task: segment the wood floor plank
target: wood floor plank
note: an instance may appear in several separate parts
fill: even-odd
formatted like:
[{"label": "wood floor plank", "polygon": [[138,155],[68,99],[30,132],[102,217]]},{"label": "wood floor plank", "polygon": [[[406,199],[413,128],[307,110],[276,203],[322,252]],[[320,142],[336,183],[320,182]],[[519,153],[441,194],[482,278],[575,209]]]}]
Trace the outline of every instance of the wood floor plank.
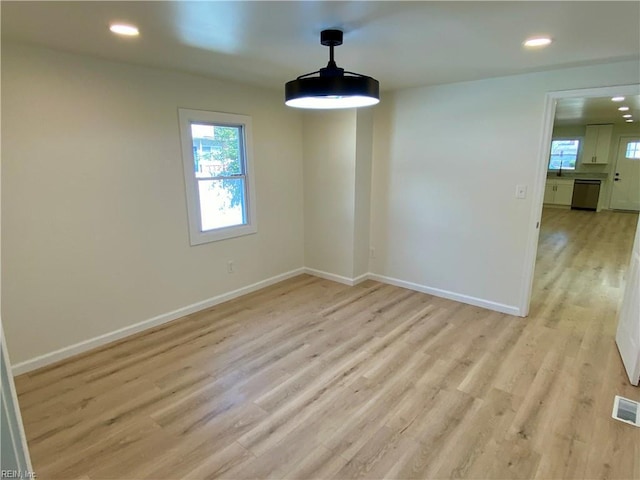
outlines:
[{"label": "wood floor plank", "polygon": [[291,470],[282,477],[293,480],[326,479],[334,478],[337,473],[343,468],[346,462],[340,455],[320,445],[305,457],[301,458],[296,465],[293,466]]},{"label": "wood floor plank", "polygon": [[255,458],[249,451],[245,449],[236,442],[232,442],[227,446],[219,450],[212,451],[200,462],[195,467],[185,473],[172,470],[169,471],[163,470],[144,478],[151,480],[162,478],[169,479],[175,475],[175,479],[196,480],[211,480],[221,478],[230,478],[228,472],[238,465],[250,459]]},{"label": "wood floor plank", "polygon": [[596,213],[545,208],[541,229],[530,317],[518,318],[369,280],[353,288],[304,274],[15,379],[33,464],[41,479],[309,479],[391,478],[404,479],[461,478],[477,479],[640,478],[640,430],[610,418],[614,394],[640,401],[640,390],[628,384],[614,341],[616,321],[637,215],[617,212]]}]

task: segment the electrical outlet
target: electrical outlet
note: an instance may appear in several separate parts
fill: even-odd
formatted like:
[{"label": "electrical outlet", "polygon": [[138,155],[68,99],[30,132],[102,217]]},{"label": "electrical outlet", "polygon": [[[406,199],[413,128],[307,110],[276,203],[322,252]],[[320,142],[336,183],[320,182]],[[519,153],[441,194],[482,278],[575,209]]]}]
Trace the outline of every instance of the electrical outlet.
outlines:
[{"label": "electrical outlet", "polygon": [[227,264],[227,272],[230,273],[234,273],[234,262],[230,260]]}]

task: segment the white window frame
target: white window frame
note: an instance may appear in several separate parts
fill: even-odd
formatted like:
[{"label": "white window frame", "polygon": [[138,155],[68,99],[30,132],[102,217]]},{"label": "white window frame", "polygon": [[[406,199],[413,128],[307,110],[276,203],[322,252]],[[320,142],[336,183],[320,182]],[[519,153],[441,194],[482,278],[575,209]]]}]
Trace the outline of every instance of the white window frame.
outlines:
[{"label": "white window frame", "polygon": [[[640,142],[628,142],[627,144],[627,148],[625,152],[625,155],[626,159],[635,160],[640,159],[640,156],[635,156],[629,157],[628,155],[629,145],[633,144],[637,144]],[[636,153],[639,151],[637,147],[634,147],[634,153]]]},{"label": "white window frame", "polygon": [[[554,141],[578,141],[578,152],[577,152],[575,168],[573,169],[567,169],[567,171],[573,171],[577,170],[582,161],[582,153],[583,149],[584,137],[580,136],[564,136],[562,137],[553,137],[549,146],[550,150]],[[549,152],[549,157],[547,163],[547,168],[548,172],[556,172],[560,169],[554,169],[550,168],[551,156]]]},{"label": "white window frame", "polygon": [[[190,240],[192,246],[253,234],[257,232],[257,224],[255,202],[255,188],[253,164],[252,133],[252,124],[250,116],[217,112],[178,108],[182,153]],[[224,126],[240,126],[243,136],[243,161],[245,169],[245,186],[244,207],[246,212],[244,224],[203,231],[201,226],[200,203],[198,185],[194,169],[193,144],[191,129],[191,123],[200,123]]]}]

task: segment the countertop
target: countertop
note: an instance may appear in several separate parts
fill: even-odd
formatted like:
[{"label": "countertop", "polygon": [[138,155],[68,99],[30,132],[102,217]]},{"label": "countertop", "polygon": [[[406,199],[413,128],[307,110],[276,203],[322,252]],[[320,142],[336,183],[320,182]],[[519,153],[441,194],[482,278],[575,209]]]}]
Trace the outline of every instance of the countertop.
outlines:
[{"label": "countertop", "polygon": [[558,176],[556,172],[547,172],[547,179],[601,179],[603,180],[608,178],[608,173],[586,172],[580,172],[570,171],[568,172],[563,170],[562,175]]}]

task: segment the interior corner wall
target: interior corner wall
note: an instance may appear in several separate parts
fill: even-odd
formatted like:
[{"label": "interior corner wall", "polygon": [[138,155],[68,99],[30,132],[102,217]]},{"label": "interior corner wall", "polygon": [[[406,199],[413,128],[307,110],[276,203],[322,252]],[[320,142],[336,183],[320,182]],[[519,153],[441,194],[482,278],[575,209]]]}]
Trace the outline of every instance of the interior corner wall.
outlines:
[{"label": "interior corner wall", "polygon": [[370,244],[371,179],[372,169],[373,134],[373,123],[375,107],[370,108],[357,109],[356,142],[355,189],[354,222],[354,263],[353,278],[361,277],[369,272]]},{"label": "interior corner wall", "polygon": [[305,267],[333,275],[350,279],[353,273],[354,263],[353,253],[356,159],[356,127],[357,117],[354,109],[330,111],[306,111],[303,116],[304,200],[304,239]]},{"label": "interior corner wall", "polygon": [[[376,113],[375,138],[373,162],[371,246],[376,250],[371,272],[380,276],[399,280],[460,299],[487,305],[507,311],[517,311],[528,284],[527,271],[529,236],[535,226],[541,192],[538,182],[543,160],[541,141],[547,92],[616,85],[638,84],[640,68],[638,61],[627,61],[459,83],[402,90],[387,96]],[[525,200],[515,199],[516,184],[528,187]]]},{"label": "interior corner wall", "polygon": [[[284,106],[279,92],[165,70],[130,65],[2,41],[2,318],[13,365],[211,298],[303,268],[303,191],[301,114]],[[244,114],[252,116],[258,234],[190,247],[177,111],[179,107]],[[227,273],[227,261],[234,260],[235,273]]]}]

